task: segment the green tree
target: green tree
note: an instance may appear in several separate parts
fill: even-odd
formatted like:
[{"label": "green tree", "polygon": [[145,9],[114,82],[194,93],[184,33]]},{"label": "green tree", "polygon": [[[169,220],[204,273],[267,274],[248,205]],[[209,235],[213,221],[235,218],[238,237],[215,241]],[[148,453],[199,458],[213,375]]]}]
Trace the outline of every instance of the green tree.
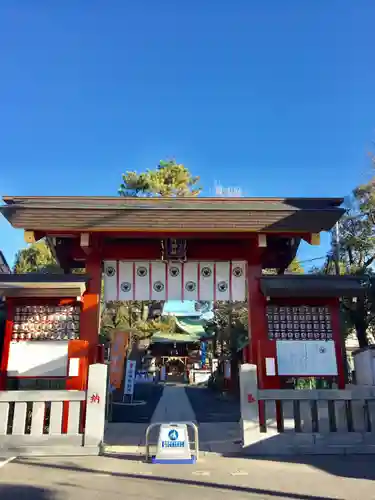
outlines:
[{"label": "green tree", "polygon": [[375,327],[375,286],[374,273],[375,251],[375,226],[374,222],[375,206],[375,176],[369,182],[355,189],[347,201],[347,211],[338,224],[339,240],[339,248],[333,245],[322,268],[315,268],[312,272],[324,274],[335,274],[335,258],[339,258],[338,267],[341,274],[349,274],[363,277],[363,285],[366,291],[365,295],[354,300],[350,298],[343,298],[341,304],[344,329],[344,337],[354,328],[360,347],[366,347],[369,343],[369,333],[374,333]]},{"label": "green tree", "polygon": [[298,257],[294,258],[290,265],[288,266],[287,270],[293,273],[299,274],[303,274],[304,273],[304,269],[298,258],[296,258]]},{"label": "green tree", "polygon": [[[122,182],[119,189],[120,196],[143,197],[175,197],[198,196],[202,189],[197,186],[200,177],[194,177],[184,165],[178,163],[174,160],[160,161],[156,169],[140,173],[129,171],[122,175]],[[155,332],[173,333],[175,329],[175,323],[173,319],[155,319],[149,313],[150,301],[129,301],[125,302],[115,302],[108,304],[103,307],[101,326],[102,339],[111,340],[112,332],[117,328],[123,328],[131,332],[132,344],[150,338]],[[162,302],[158,308],[162,309]]]},{"label": "green tree", "polygon": [[174,317],[162,318],[152,318],[149,314],[149,301],[116,301],[108,303],[103,311],[101,321],[101,342],[107,342],[112,340],[115,330],[124,330],[130,333],[129,354],[135,346],[138,346],[140,342],[150,339],[155,332],[174,333],[176,326]]},{"label": "green tree", "polygon": [[161,160],[155,170],[149,170],[139,174],[134,171],[128,171],[122,175],[123,181],[120,186],[119,191],[120,196],[151,197],[176,197],[197,196],[201,193],[201,188],[197,186],[200,177],[194,177],[189,170],[183,164],[179,164],[174,160],[163,161]]},{"label": "green tree", "polygon": [[[199,178],[193,177],[189,170],[181,164],[177,164],[173,159],[168,161],[160,161],[156,169],[140,173],[129,171],[122,175],[122,182],[119,189],[120,196],[143,197],[173,197],[196,196],[202,191],[197,186]],[[154,333],[159,332],[171,333],[175,331],[175,323],[173,319],[156,319],[149,313],[150,301],[134,301],[120,302],[102,303],[101,328],[101,338],[103,342],[112,340],[114,330],[121,329],[129,331],[131,335],[130,349],[140,341],[149,339]],[[158,308],[162,309],[162,302]]]},{"label": "green tree", "polygon": [[15,263],[12,271],[17,274],[26,273],[33,273],[37,272],[46,273],[61,273],[62,271],[52,253],[50,248],[46,243],[44,239],[40,241],[32,244],[28,247],[19,251],[16,255],[15,259]]}]

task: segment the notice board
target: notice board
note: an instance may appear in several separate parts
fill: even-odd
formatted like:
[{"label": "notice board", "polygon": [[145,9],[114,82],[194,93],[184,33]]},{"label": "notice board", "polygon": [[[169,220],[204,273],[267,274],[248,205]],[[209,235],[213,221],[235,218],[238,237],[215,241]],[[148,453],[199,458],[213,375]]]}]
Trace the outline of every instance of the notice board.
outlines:
[{"label": "notice board", "polygon": [[305,341],[299,340],[295,341],[289,340],[281,340],[276,342],[277,352],[277,357],[278,375],[285,376],[334,376],[338,374],[335,349],[334,341],[315,341],[311,340]]}]

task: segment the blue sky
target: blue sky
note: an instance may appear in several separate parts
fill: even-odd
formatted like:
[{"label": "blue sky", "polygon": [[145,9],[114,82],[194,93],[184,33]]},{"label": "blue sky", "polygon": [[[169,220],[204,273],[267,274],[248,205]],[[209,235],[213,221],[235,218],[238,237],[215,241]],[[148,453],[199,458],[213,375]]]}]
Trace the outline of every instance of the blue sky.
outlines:
[{"label": "blue sky", "polygon": [[[152,168],[161,157],[174,156],[201,177],[206,194],[212,194],[215,180],[227,186],[240,186],[247,196],[342,196],[371,175],[368,154],[374,138],[375,114],[375,66],[373,62],[373,23],[375,16],[375,2],[344,0],[246,0],[186,1],[166,0],[113,0],[109,2],[89,0],[2,0],[0,4],[0,194],[35,195],[115,195],[124,170]],[[0,219],[0,246],[11,263],[16,250],[23,246],[23,235]],[[327,241],[324,237],[325,244],[320,249],[304,245],[299,254],[303,260],[324,255]]]}]

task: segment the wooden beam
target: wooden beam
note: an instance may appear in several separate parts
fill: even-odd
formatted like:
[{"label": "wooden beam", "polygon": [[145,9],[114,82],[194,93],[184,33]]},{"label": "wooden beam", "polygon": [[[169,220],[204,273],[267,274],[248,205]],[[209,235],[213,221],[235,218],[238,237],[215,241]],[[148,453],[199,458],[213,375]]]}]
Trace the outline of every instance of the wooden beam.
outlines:
[{"label": "wooden beam", "polygon": [[320,244],[320,233],[310,233],[309,235],[301,237],[306,241],[306,242],[313,246],[319,246]]}]

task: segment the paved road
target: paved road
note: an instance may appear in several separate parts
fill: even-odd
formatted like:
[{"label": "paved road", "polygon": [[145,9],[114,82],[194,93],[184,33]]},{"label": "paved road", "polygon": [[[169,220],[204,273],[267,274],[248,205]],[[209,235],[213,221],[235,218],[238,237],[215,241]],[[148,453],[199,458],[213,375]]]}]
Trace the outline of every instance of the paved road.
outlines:
[{"label": "paved road", "polygon": [[113,417],[112,421],[116,423],[122,422],[123,423],[149,423],[163,392],[163,386],[158,384],[147,384],[135,384],[134,401],[144,402],[146,404],[134,405],[122,405],[114,404],[113,409]]},{"label": "paved road", "polygon": [[240,404],[238,400],[230,399],[225,399],[209,389],[204,387],[187,386],[185,389],[197,419],[198,423],[221,422],[238,422],[240,419]]},{"label": "paved road", "polygon": [[340,499],[344,500],[375,499],[375,457],[333,457],[314,458],[310,465],[305,464],[243,459],[208,457],[195,466],[175,466],[152,465],[122,459],[118,457],[94,457],[55,459],[32,459],[15,461],[0,470],[0,500],[93,500],[104,498],[108,500],[145,500],[161,500],[167,498],[178,500],[191,500],[192,496],[205,498],[209,500],[227,500],[229,494],[231,499],[270,500],[280,499],[305,500],[325,500]]}]

